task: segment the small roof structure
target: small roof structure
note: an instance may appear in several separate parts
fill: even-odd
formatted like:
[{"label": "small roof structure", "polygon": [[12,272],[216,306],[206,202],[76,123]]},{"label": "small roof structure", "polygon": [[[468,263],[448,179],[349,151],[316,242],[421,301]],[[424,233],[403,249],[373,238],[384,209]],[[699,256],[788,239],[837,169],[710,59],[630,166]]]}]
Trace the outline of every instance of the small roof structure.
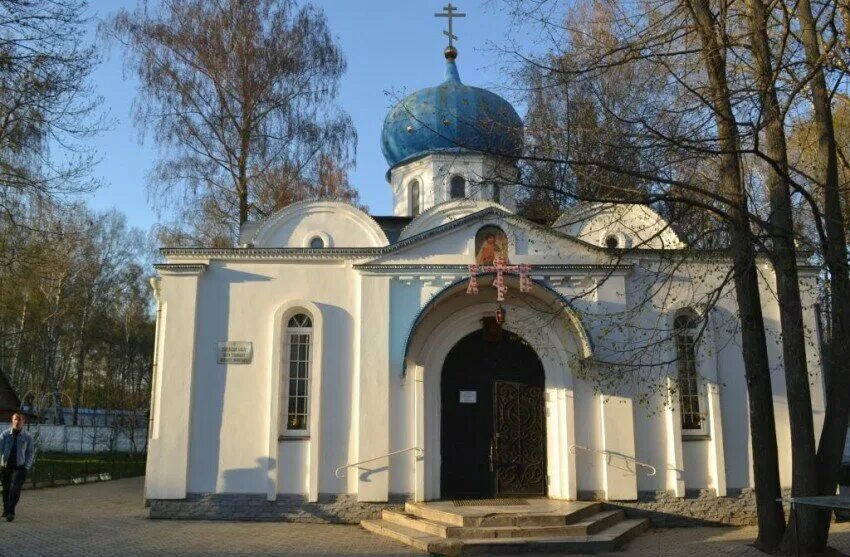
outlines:
[{"label": "small roof structure", "polygon": [[10,421],[12,413],[20,410],[20,400],[13,388],[10,382],[1,369],[0,372],[0,422]]}]

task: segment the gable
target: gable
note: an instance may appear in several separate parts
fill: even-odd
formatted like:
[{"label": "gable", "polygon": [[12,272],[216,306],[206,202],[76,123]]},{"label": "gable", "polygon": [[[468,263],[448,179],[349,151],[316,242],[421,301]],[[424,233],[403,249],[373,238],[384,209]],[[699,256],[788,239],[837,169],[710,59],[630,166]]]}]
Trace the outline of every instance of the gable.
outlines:
[{"label": "gable", "polygon": [[555,230],[597,246],[606,246],[609,239],[614,239],[618,247],[624,249],[679,249],[686,247],[667,221],[645,204],[627,203],[619,204],[592,202],[582,202],[563,212],[553,225]]},{"label": "gable", "polygon": [[294,203],[282,209],[254,228],[245,231],[240,236],[243,242],[250,236],[249,244],[260,248],[309,248],[313,239],[321,239],[322,247],[345,248],[369,248],[385,246],[389,243],[383,231],[373,219],[361,210],[347,203],[337,201],[321,200]]},{"label": "gable", "polygon": [[609,263],[611,258],[603,250],[535,224],[521,217],[496,209],[487,209],[403,240],[386,248],[385,254],[369,262],[369,265],[430,264],[468,265],[475,262],[475,236],[485,226],[495,226],[504,231],[508,239],[509,259],[511,263],[542,264],[562,263],[567,264],[592,264]]}]

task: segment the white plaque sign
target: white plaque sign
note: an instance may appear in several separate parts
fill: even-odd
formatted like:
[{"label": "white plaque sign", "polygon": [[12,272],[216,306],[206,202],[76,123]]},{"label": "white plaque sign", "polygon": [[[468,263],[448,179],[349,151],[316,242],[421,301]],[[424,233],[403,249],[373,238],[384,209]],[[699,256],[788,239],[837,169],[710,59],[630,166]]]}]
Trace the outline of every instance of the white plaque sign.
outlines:
[{"label": "white plaque sign", "polygon": [[477,391],[459,391],[459,403],[473,404],[477,403]]},{"label": "white plaque sign", "polygon": [[253,352],[252,342],[248,341],[227,341],[218,343],[218,364],[250,364],[252,360]]}]

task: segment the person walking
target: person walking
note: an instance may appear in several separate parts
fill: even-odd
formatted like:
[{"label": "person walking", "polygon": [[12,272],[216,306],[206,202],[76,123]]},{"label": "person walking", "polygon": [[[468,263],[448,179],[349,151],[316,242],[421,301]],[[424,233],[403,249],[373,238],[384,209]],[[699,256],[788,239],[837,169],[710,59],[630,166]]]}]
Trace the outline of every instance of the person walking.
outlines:
[{"label": "person walking", "polygon": [[34,459],[34,443],[30,434],[23,429],[24,421],[24,415],[16,412],[12,416],[12,427],[0,434],[0,484],[2,484],[3,517],[9,522],[13,521],[15,517],[15,511],[27,473],[31,469]]}]

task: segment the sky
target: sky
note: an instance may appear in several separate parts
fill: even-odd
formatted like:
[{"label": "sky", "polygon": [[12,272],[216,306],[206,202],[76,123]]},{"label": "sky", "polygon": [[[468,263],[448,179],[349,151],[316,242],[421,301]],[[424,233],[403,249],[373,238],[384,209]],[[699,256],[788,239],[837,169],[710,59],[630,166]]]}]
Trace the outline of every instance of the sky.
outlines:
[{"label": "sky", "polygon": [[[383,119],[397,97],[443,81],[445,62],[442,53],[448,39],[441,32],[446,29],[446,19],[433,17],[445,6],[446,0],[313,0],[314,4],[325,11],[330,26],[347,58],[348,69],[341,83],[338,104],[351,115],[358,134],[356,167],[349,176],[371,214],[391,214],[391,191],[384,177],[387,167],[380,148],[380,132]],[[149,135],[143,143],[130,115],[137,85],[132,75],[125,75],[121,47],[116,45],[104,51],[104,61],[92,75],[96,90],[115,125],[90,142],[102,159],[92,173],[103,185],[86,200],[97,210],[116,208],[126,214],[131,226],[147,230],[159,220],[146,188],[146,179],[157,158],[157,147]],[[523,40],[512,26],[510,17],[498,9],[502,5],[499,0],[459,0],[457,5],[467,16],[454,22],[460,77],[465,83],[489,88],[512,101],[521,115],[525,111],[510,90],[504,64],[506,57],[494,50],[493,45],[504,45],[508,36]],[[109,19],[120,8],[134,9],[137,0],[90,0],[94,17],[93,30],[99,20]]]}]

